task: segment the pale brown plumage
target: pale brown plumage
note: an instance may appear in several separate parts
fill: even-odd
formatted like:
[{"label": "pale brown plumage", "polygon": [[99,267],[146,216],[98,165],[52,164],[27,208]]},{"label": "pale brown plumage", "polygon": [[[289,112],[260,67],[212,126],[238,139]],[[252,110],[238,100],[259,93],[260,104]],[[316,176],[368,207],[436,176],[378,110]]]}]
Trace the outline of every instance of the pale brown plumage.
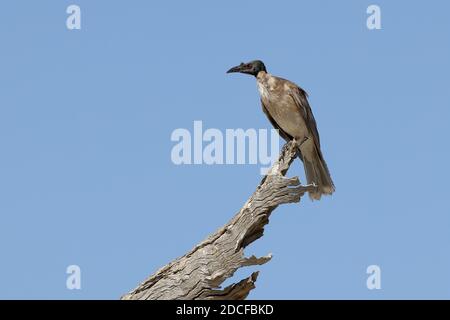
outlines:
[{"label": "pale brown plumage", "polygon": [[307,181],[309,184],[314,182],[317,186],[317,192],[310,193],[310,197],[316,200],[320,199],[322,194],[332,194],[335,188],[325,161],[320,148],[320,139],[315,119],[307,99],[307,93],[300,87],[288,80],[273,76],[264,71],[259,71],[256,77],[263,110],[274,127],[279,130],[280,136],[287,141],[291,141],[294,137],[300,145],[299,150],[299,156],[304,164]]},{"label": "pale brown plumage", "polygon": [[226,71],[229,73],[237,72],[252,75],[256,77],[258,88],[261,98],[262,106],[263,110],[274,127],[279,130],[280,136],[287,141],[295,139],[299,145],[299,157],[303,161],[307,182],[309,184],[315,184],[317,187],[316,191],[309,193],[310,198],[316,200],[320,199],[323,194],[331,194],[335,191],[335,187],[330,175],[328,168],[321,151],[319,135],[314,117],[307,98],[307,93],[301,88],[291,81],[270,75],[267,71],[263,62],[258,60],[247,63],[243,63]]}]

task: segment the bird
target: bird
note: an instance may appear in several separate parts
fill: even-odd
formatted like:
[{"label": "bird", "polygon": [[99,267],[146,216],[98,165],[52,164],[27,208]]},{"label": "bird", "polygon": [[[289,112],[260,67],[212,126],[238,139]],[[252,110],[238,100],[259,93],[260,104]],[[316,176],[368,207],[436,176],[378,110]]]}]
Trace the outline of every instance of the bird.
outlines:
[{"label": "bird", "polygon": [[255,76],[262,106],[264,112],[274,128],[278,130],[281,137],[288,142],[294,139],[298,145],[298,156],[303,163],[305,172],[306,179],[308,184],[317,186],[313,191],[309,191],[309,197],[313,200],[320,200],[322,195],[331,195],[335,190],[335,186],[331,177],[328,167],[321,151],[319,134],[314,116],[308,101],[308,95],[306,91],[291,81],[272,75],[268,73],[265,64],[260,60],[256,60],[246,63],[242,63],[228,70],[227,73],[240,73]]}]

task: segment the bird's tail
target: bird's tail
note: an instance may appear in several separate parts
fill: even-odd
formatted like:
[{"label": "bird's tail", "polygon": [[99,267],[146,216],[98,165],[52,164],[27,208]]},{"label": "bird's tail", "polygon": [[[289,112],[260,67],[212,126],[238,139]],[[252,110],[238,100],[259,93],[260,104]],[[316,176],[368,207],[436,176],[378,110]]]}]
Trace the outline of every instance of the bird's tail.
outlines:
[{"label": "bird's tail", "polygon": [[326,163],[322,155],[321,151],[316,145],[312,139],[309,139],[300,146],[300,150],[305,169],[307,184],[313,184],[313,183],[317,185],[317,190],[314,192],[309,192],[309,197],[313,200],[319,200],[323,194],[330,195],[335,191],[335,187],[330,174]]}]

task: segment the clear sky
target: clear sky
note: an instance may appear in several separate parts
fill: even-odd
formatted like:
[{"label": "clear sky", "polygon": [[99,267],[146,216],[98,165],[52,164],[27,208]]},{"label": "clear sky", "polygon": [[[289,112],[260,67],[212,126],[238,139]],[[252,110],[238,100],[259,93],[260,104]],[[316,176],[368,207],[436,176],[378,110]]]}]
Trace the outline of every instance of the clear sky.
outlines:
[{"label": "clear sky", "polygon": [[[246,250],[247,254],[275,255],[267,265],[238,271],[236,281],[259,269],[261,273],[250,299],[364,298],[450,298],[450,169],[449,130],[450,112],[450,3],[446,1],[113,1],[59,0],[29,1],[2,1],[0,13],[1,60],[0,65],[0,298],[116,299],[131,289],[151,273],[184,253],[230,219],[249,197],[261,178],[258,165],[174,165],[169,154],[174,145],[169,136],[177,127],[192,130],[194,120],[202,120],[204,128],[271,128],[260,107],[255,80],[248,76],[224,74],[226,70],[242,61],[262,59],[271,73],[292,80],[308,91],[320,133],[323,151],[337,188],[335,195],[314,203],[305,197],[301,204],[285,205],[275,211],[263,237]],[[81,30],[66,29],[66,7],[72,3],[81,7]],[[66,289],[66,267],[75,264],[81,267],[81,290]],[[366,8],[371,4],[380,5],[382,30],[368,30]],[[368,265],[381,267],[381,290],[368,290],[366,285]],[[293,165],[289,174],[304,176],[300,162]]]}]

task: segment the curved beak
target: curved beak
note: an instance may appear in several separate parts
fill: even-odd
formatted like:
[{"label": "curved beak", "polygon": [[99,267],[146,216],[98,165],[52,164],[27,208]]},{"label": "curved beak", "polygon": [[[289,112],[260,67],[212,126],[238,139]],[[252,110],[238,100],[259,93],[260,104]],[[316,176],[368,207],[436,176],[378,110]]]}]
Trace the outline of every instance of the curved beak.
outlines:
[{"label": "curved beak", "polygon": [[247,65],[243,63],[240,64],[240,65],[233,67],[226,72],[229,73],[236,73],[240,72],[238,73],[245,71],[245,70],[247,66]]}]

